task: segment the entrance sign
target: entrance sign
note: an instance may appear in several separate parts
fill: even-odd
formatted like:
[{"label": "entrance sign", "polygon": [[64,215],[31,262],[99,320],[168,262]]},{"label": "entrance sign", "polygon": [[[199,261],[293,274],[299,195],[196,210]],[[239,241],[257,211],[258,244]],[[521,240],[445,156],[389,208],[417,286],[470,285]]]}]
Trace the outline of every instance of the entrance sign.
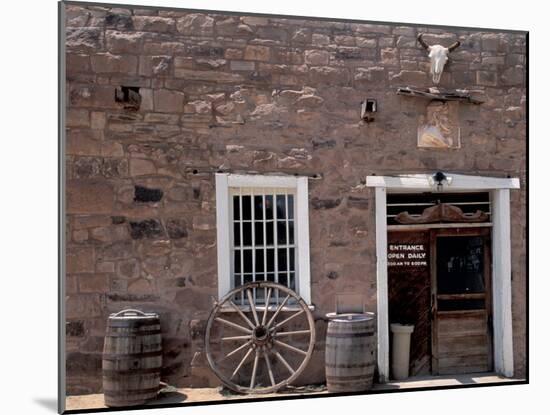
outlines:
[{"label": "entrance sign", "polygon": [[388,249],[388,267],[419,267],[428,266],[426,246],[423,244],[389,244]]}]

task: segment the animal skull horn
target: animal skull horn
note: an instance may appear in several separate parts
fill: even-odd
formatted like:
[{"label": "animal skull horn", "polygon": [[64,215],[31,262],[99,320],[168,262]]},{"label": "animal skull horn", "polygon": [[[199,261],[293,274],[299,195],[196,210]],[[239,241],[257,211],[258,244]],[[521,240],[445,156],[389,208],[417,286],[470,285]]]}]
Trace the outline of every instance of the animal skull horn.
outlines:
[{"label": "animal skull horn", "polygon": [[430,71],[434,83],[437,84],[439,83],[443,69],[448,59],[448,54],[460,46],[460,41],[455,42],[447,48],[437,44],[435,45],[428,45],[422,38],[423,34],[419,34],[417,38],[418,42],[429,52],[428,56],[429,56],[431,63]]}]

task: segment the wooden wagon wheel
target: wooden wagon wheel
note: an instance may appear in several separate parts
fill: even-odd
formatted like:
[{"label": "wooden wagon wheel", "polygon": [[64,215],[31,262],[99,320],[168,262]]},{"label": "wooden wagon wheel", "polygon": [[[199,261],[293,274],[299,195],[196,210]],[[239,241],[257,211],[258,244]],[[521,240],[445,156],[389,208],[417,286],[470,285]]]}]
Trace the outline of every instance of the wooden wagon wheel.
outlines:
[{"label": "wooden wagon wheel", "polygon": [[[240,393],[271,393],[291,383],[300,375],[307,365],[311,357],[315,343],[315,327],[313,317],[305,301],[293,291],[282,285],[266,281],[245,284],[231,291],[216,304],[208,319],[205,336],[205,346],[207,359],[214,373],[229,388]],[[307,350],[303,343],[307,342]]]}]

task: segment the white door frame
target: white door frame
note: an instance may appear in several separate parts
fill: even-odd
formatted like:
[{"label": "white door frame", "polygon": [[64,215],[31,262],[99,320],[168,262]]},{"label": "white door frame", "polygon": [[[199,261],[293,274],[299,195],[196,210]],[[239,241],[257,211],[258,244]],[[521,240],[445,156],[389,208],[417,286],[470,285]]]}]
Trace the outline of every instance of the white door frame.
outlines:
[{"label": "white door frame", "polygon": [[432,191],[445,192],[490,191],[492,201],[492,263],[494,368],[496,372],[508,377],[513,377],[513,364],[511,280],[510,207],[510,189],[520,189],[519,178],[497,178],[482,176],[473,176],[445,173],[446,179],[439,187],[431,174],[424,174],[389,176],[367,176],[366,186],[375,188],[377,279],[378,370],[380,383],[386,383],[390,377],[389,350],[388,292],[387,269],[387,238],[386,193],[404,193]]}]

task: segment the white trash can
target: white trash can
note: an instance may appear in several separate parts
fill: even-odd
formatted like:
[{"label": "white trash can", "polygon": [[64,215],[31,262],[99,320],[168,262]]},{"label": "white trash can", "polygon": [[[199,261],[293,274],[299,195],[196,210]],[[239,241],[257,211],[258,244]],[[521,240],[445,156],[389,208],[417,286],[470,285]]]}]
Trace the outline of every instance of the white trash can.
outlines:
[{"label": "white trash can", "polygon": [[408,378],[409,374],[410,343],[411,334],[414,329],[414,325],[391,324],[390,327],[393,335],[392,358],[392,378],[398,380],[403,380]]}]

